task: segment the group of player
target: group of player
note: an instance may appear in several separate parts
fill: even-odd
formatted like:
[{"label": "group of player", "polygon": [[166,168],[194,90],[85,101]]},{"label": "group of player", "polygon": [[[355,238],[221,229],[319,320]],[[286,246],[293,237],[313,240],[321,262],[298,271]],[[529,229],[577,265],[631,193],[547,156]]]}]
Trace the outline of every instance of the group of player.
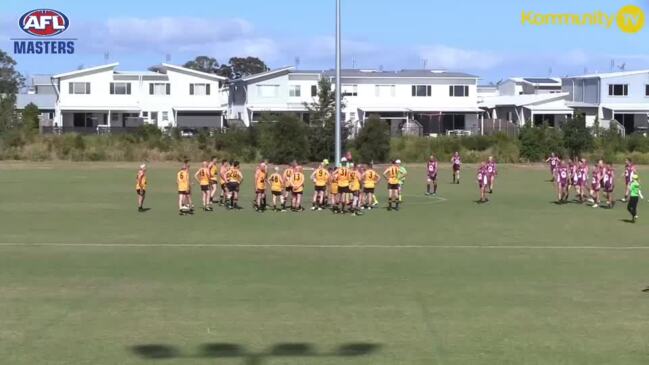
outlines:
[{"label": "group of player", "polygon": [[[614,194],[616,173],[612,164],[607,164],[600,159],[591,168],[585,158],[562,160],[553,152],[546,160],[550,168],[550,172],[555,186],[557,197],[557,203],[561,204],[568,202],[572,190],[575,194],[575,201],[582,203],[588,202],[595,208],[602,207],[613,208],[615,204]],[[632,216],[632,222],[637,218],[637,208],[638,198],[642,198],[639,186],[637,171],[635,166],[630,159],[625,159],[624,174],[625,192],[621,202],[629,202],[627,208]]]},{"label": "group of player", "polygon": [[[335,167],[330,166],[329,161],[325,159],[314,169],[309,178],[314,187],[311,210],[318,211],[330,209],[335,213],[350,213],[354,215],[362,215],[362,210],[371,210],[379,203],[375,195],[375,190],[381,177],[372,164],[355,164],[349,159],[343,157],[339,166]],[[289,209],[295,212],[303,211],[303,196],[306,179],[304,168],[294,161],[281,172],[279,166],[274,166],[272,174],[268,175],[268,166],[266,162],[260,163],[255,172],[255,197],[254,208],[259,212],[265,211],[268,207],[266,200],[266,191],[268,187],[272,196],[272,211],[285,211]],[[395,160],[384,172],[383,176],[388,180],[389,199],[388,210],[398,210],[401,199],[401,187],[407,173],[399,160]]]},{"label": "group of player", "polygon": [[[335,213],[350,213],[361,216],[363,210],[370,210],[379,204],[374,191],[382,177],[374,168],[373,164],[356,164],[346,158],[342,158],[339,166],[330,168],[328,160],[324,159],[309,177],[314,186],[311,210],[331,209]],[[255,197],[253,206],[259,213],[268,209],[266,193],[269,189],[272,196],[272,211],[303,211],[303,197],[306,180],[303,167],[294,161],[280,173],[279,166],[274,166],[270,174],[267,162],[263,161],[256,168],[254,179]],[[201,166],[192,177],[201,189],[202,207],[204,211],[213,211],[215,203],[230,209],[239,209],[239,193],[243,178],[238,161],[222,160],[220,164],[215,157],[208,161],[203,161]],[[388,210],[398,210],[402,199],[401,192],[407,173],[400,160],[396,160],[381,174],[387,180],[389,197]],[[185,161],[176,176],[178,195],[178,209],[180,215],[194,214],[194,209],[191,194],[192,178],[190,172],[189,161]],[[138,211],[142,212],[147,189],[146,165],[142,164],[137,174],[136,183]]]}]

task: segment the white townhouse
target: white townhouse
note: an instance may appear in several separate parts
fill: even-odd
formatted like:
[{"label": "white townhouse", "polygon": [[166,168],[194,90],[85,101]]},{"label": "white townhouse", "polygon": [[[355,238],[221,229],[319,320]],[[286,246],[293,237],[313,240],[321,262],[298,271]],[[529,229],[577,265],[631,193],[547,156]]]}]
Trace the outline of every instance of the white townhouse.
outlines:
[{"label": "white townhouse", "polygon": [[[417,125],[420,133],[427,134],[440,134],[456,130],[469,130],[477,132],[479,127],[478,115],[481,111],[477,105],[477,76],[462,73],[428,70],[381,71],[374,70],[341,70],[341,86],[345,107],[343,111],[345,121],[354,127],[358,127],[371,115],[377,115],[388,123],[393,134],[401,133],[409,125]],[[328,77],[335,85],[335,74],[334,70],[322,71],[296,70],[290,66],[260,74],[250,76],[231,83],[230,92],[230,109],[229,118],[242,120],[246,125],[259,120],[263,113],[295,113],[304,119],[308,118],[306,105],[317,100],[318,82],[322,77]]]},{"label": "white townhouse", "polygon": [[[356,126],[363,123],[370,115],[376,115],[390,124],[391,134],[408,133],[413,133],[413,125],[417,125],[417,134],[436,135],[456,131],[464,131],[479,132],[479,117],[480,110],[477,105],[477,87],[478,77],[464,73],[435,70],[411,70],[389,71],[367,70],[341,70],[341,86],[345,102],[345,111],[346,120]],[[335,83],[335,71],[326,71],[323,76],[331,78]]]},{"label": "white townhouse", "polygon": [[305,121],[308,117],[306,105],[317,101],[318,83],[322,75],[320,71],[310,71],[296,70],[291,66],[249,76],[240,79],[230,81],[230,97],[228,119],[232,121],[240,121],[247,126],[260,120],[262,116],[266,114],[289,113],[295,114]]},{"label": "white townhouse", "polygon": [[562,92],[562,84],[560,78],[550,77],[511,77],[497,85],[498,90],[501,95],[513,95],[534,94],[557,93]]},{"label": "white townhouse", "polygon": [[645,70],[601,73],[567,77],[562,79],[563,91],[568,93],[568,105],[574,109],[576,113],[581,113],[585,114],[587,125],[591,127],[597,118],[601,126],[607,127],[611,120],[616,120],[626,133],[632,133],[639,128],[647,131],[649,110],[649,70]]},{"label": "white townhouse", "polygon": [[147,123],[161,127],[222,128],[224,121],[224,116],[228,106],[227,90],[224,85],[227,78],[169,64],[163,64],[158,67],[159,71],[122,71],[116,70],[118,63],[104,65],[53,75],[53,84],[57,86],[57,99],[55,107],[54,126],[81,132],[93,132],[102,127],[116,129],[134,127]]},{"label": "white townhouse", "polygon": [[482,89],[478,99],[479,106],[485,111],[486,120],[493,123],[500,121],[511,123],[521,126],[527,123],[538,126],[544,123],[556,128],[573,116],[573,109],[566,104],[568,93],[562,91],[561,79],[549,77],[545,78],[539,77],[512,77],[497,85],[497,91]]}]

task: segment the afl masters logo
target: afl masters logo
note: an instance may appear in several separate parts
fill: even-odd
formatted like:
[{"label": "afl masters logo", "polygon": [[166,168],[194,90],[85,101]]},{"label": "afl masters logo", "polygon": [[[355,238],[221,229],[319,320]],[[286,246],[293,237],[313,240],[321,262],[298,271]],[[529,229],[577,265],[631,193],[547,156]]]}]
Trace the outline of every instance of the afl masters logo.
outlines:
[{"label": "afl masters logo", "polygon": [[639,7],[635,5],[626,5],[619,9],[617,13],[609,13],[602,11],[595,11],[584,13],[540,13],[532,11],[522,11],[521,19],[522,25],[545,26],[550,26],[554,25],[561,26],[595,26],[610,29],[615,23],[622,32],[631,34],[639,32],[643,29],[645,21],[645,15],[643,10]]},{"label": "afl masters logo", "polygon": [[45,40],[40,39],[57,36],[67,30],[70,24],[67,16],[59,11],[51,9],[36,9],[27,12],[20,17],[18,23],[21,30],[34,38],[14,38],[14,53],[19,54],[70,54],[74,53],[74,43],[75,39],[69,38],[52,38]]}]

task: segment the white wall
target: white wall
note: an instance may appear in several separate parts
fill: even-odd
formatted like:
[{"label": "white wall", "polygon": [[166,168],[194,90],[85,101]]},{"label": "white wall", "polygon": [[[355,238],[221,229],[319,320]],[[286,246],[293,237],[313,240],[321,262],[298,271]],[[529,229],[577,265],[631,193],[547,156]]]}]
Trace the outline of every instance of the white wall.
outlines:
[{"label": "white wall", "polygon": [[[156,76],[157,80],[150,80],[148,75],[143,76],[133,75],[133,79],[125,80],[115,80],[116,77],[124,78],[124,74],[114,75],[112,68],[102,71],[65,77],[61,79],[60,99],[57,106],[58,121],[63,122],[60,116],[64,111],[99,111],[106,112],[110,110],[115,112],[126,111],[133,111],[148,112],[147,122],[154,122],[150,119],[153,111],[158,113],[158,126],[163,127],[168,125],[175,126],[174,109],[197,109],[222,107],[226,110],[228,101],[227,92],[220,89],[218,81],[198,76],[191,73],[167,69],[166,80],[162,79],[165,75]],[[110,94],[110,82],[126,82],[131,83],[131,95],[120,95]],[[149,95],[149,83],[170,83],[170,95]],[[69,94],[69,86],[70,82],[90,82],[90,94]],[[190,95],[190,83],[197,83],[210,84],[210,95]],[[168,120],[162,120],[163,112],[167,112]]]}]

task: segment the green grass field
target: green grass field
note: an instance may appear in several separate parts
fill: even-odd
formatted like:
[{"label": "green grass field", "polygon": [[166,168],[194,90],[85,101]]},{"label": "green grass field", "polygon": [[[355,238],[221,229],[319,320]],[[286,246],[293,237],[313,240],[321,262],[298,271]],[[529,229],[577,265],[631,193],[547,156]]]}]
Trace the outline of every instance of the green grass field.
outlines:
[{"label": "green grass field", "polygon": [[[175,164],[153,164],[149,169],[148,213],[136,213],[134,186],[136,164],[100,164],[78,163],[27,164],[2,162],[0,170],[0,364],[226,364],[259,365],[294,364],[335,365],[510,364],[647,364],[649,360],[649,294],[640,291],[649,284],[649,204],[641,202],[639,223],[630,224],[623,203],[611,210],[592,208],[576,204],[556,205],[545,166],[501,166],[495,193],[488,204],[476,204],[475,166],[466,166],[462,185],[451,185],[448,166],[443,166],[438,198],[424,197],[423,166],[410,166],[402,211],[375,210],[361,217],[334,215],[329,212],[255,213],[251,208],[251,169],[247,169],[242,200],[245,210],[201,212],[187,218],[176,215]],[[379,200],[385,205],[385,185],[381,185]]]}]

